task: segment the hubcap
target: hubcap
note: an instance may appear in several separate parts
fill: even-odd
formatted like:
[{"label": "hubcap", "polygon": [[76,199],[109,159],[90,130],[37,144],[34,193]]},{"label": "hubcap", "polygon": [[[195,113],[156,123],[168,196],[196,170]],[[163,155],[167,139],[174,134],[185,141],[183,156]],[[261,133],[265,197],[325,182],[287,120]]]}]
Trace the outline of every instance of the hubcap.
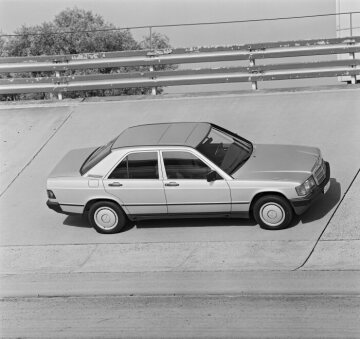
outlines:
[{"label": "hubcap", "polygon": [[118,223],[118,217],[115,211],[109,207],[100,207],[95,211],[94,216],[94,220],[97,226],[105,230],[110,230],[116,227]]},{"label": "hubcap", "polygon": [[284,221],[285,217],[285,212],[282,206],[276,203],[272,202],[263,205],[260,210],[260,217],[263,222],[269,226],[278,226]]}]

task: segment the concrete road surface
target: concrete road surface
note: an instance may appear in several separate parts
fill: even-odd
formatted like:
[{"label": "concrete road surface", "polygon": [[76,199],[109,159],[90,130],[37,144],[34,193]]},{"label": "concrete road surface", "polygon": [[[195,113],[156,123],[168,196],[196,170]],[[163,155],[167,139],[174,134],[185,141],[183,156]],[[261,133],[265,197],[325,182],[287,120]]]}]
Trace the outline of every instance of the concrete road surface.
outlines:
[{"label": "concrete road surface", "polygon": [[270,272],[259,271],[255,272],[195,272],[123,273],[37,274],[10,275],[2,277],[0,308],[1,317],[0,336],[7,338],[192,338],[328,338],[358,338],[360,334],[360,271],[354,271],[274,271]]},{"label": "concrete road surface", "polygon": [[[128,272],[135,271],[189,270],[295,269],[303,264],[328,223],[338,203],[354,178],[360,166],[360,113],[360,89],[354,89],[223,95],[165,98],[79,103],[65,107],[37,107],[9,109],[5,105],[0,111],[2,134],[12,136],[7,127],[15,128],[16,124],[7,125],[8,117],[19,117],[19,128],[24,125],[24,116],[38,132],[43,128],[44,138],[28,133],[22,135],[23,143],[17,142],[13,148],[2,148],[2,155],[6,160],[16,158],[23,167],[18,173],[14,173],[4,185],[5,189],[0,198],[0,241],[3,261],[1,265],[3,273],[30,272],[52,270],[93,272],[97,270]],[[139,223],[125,232],[109,236],[97,234],[80,218],[58,215],[46,207],[46,178],[59,159],[72,148],[92,146],[104,143],[130,125],[166,121],[211,121],[230,129],[257,143],[277,143],[313,145],[321,148],[324,158],[331,163],[331,191],[288,229],[274,232],[262,230],[252,220],[186,220]]]},{"label": "concrete road surface", "polygon": [[[100,102],[76,102],[54,105],[0,106],[0,148],[1,156],[0,215],[0,307],[1,315],[0,336],[7,338],[71,338],[192,337],[215,338],[221,337],[248,338],[360,338],[360,215],[359,211],[360,177],[360,88],[353,89],[198,96],[148,98],[139,100],[128,99]],[[46,207],[46,177],[57,161],[70,149],[102,144],[130,125],[153,122],[190,121],[211,121],[232,130],[257,143],[279,143],[312,145],[320,147],[324,157],[331,165],[331,190],[288,229],[274,232],[262,230],[251,220],[209,220],[147,221],[130,226],[125,232],[111,236],[97,234],[82,218],[56,214]]]},{"label": "concrete road surface", "polygon": [[325,338],[360,338],[360,298],[347,295],[263,295],[232,295],[140,296],[126,297],[118,296],[100,297],[42,298],[8,299],[1,301],[0,305],[3,318],[1,333],[6,338],[172,338]]}]

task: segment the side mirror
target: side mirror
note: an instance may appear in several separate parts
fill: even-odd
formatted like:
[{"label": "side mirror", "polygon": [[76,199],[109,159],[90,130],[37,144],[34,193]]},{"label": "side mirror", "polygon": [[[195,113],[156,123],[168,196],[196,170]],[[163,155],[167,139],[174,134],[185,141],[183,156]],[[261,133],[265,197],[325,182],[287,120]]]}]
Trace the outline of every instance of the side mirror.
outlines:
[{"label": "side mirror", "polygon": [[209,172],[206,176],[207,181],[210,182],[215,181],[217,177],[217,172],[213,170]]}]

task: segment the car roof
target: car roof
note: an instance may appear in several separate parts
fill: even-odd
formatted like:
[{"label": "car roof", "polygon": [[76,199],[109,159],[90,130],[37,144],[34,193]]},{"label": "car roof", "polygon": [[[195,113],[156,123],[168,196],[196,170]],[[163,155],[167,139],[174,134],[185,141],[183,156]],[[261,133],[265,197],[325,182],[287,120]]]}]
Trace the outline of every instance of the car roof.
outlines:
[{"label": "car roof", "polygon": [[189,146],[195,148],[206,136],[211,128],[211,124],[206,122],[172,122],[170,123],[163,123],[140,125],[128,128],[121,133],[115,141],[112,147],[112,149],[127,147],[142,146],[155,146],[159,145],[166,146],[164,145],[173,146],[175,145],[180,146]]}]

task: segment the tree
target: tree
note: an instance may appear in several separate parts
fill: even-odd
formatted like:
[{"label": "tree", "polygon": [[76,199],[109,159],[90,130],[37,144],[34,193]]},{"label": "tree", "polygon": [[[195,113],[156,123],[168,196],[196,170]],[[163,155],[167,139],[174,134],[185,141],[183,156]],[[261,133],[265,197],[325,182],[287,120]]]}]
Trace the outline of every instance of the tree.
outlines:
[{"label": "tree", "polygon": [[[134,38],[129,30],[114,30],[117,28],[113,24],[107,23],[101,16],[85,10],[76,8],[69,8],[57,14],[52,22],[45,22],[39,25],[29,26],[24,25],[15,31],[18,36],[11,37],[5,47],[5,53],[10,56],[25,56],[92,53],[99,52],[105,52],[126,50],[147,49],[151,46],[149,36],[139,43]],[[70,92],[63,95],[68,97],[72,97],[100,95],[147,94],[152,89],[144,88],[130,88],[128,89],[98,90],[92,91]],[[99,69],[93,69],[74,71],[67,71],[63,75],[77,74],[78,75],[100,73],[120,73],[149,70],[144,67],[120,67],[122,68]],[[158,49],[171,48],[168,38],[164,35],[157,33],[152,33],[152,47]],[[174,69],[176,66],[156,66],[156,70],[165,69]],[[19,96],[22,98],[38,98],[39,95],[32,94]],[[41,72],[37,73],[32,73],[32,76],[37,76],[52,75],[47,72]],[[23,73],[15,76],[22,77],[31,75]]]},{"label": "tree", "polygon": [[112,24],[108,23],[107,24],[101,16],[94,14],[90,11],[85,11],[76,7],[72,9],[67,9],[59,13],[54,20],[54,24],[59,31],[72,31],[78,33],[72,34],[65,34],[63,41],[59,46],[62,50],[61,53],[72,54],[91,52],[101,52],[121,50],[131,50],[138,49],[139,45],[133,38],[131,34],[128,30],[106,31],[99,31],[92,33],[84,33],[81,31],[91,31],[117,28]]},{"label": "tree", "polygon": [[[4,57],[7,56],[6,43],[6,39],[4,37],[0,36],[0,52],[0,57]],[[1,30],[0,32],[0,35],[2,34]]]},{"label": "tree", "polygon": [[[72,9],[67,9],[59,13],[55,18],[53,22],[45,22],[40,25],[28,26],[24,25],[15,31],[18,36],[12,37],[8,46],[8,53],[12,56],[48,55],[61,54],[73,54],[88,53],[138,49],[139,45],[133,38],[131,34],[128,30],[120,31],[110,31],[107,29],[116,29],[114,25],[105,22],[100,16],[76,7]],[[84,31],[96,31],[94,32],[82,32]]]},{"label": "tree", "polygon": [[24,25],[15,31],[16,36],[11,37],[7,45],[7,51],[9,56],[34,56],[39,55],[54,54],[54,47],[58,42],[58,36],[49,34],[55,31],[53,24],[49,23],[43,23],[42,25],[28,26]]}]

